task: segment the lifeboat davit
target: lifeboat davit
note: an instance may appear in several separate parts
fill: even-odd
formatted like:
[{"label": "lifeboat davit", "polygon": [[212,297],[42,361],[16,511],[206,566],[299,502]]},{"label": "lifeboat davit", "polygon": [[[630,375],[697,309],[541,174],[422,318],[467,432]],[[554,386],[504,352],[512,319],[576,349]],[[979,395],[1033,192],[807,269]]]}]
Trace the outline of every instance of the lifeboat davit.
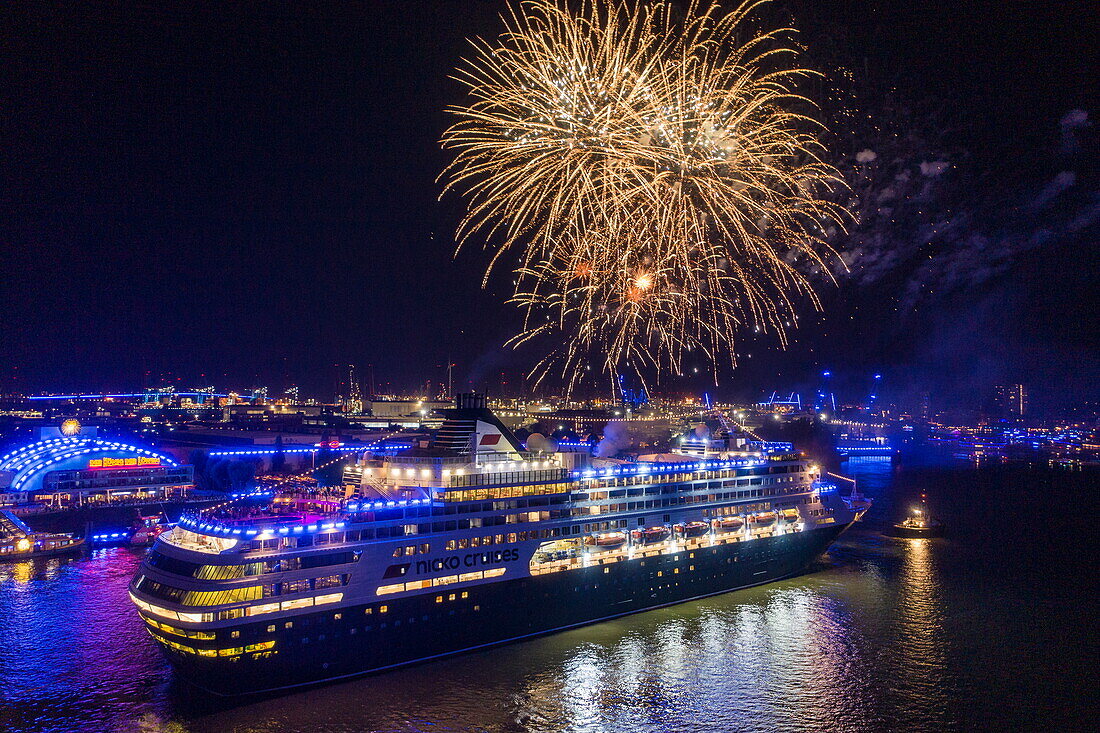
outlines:
[{"label": "lifeboat davit", "polygon": [[622,546],[626,541],[626,535],[622,532],[613,532],[584,537],[584,544],[597,550],[611,550]]},{"label": "lifeboat davit", "polygon": [[644,545],[651,544],[663,541],[669,537],[670,531],[668,527],[661,526],[635,530],[632,534],[635,543]]},{"label": "lifeboat davit", "polygon": [[739,516],[722,517],[716,521],[716,526],[719,531],[733,531],[740,530],[744,525],[744,520]]},{"label": "lifeboat davit", "polygon": [[698,521],[694,521],[683,524],[676,525],[676,530],[679,535],[686,538],[692,538],[701,536],[707,533],[710,528],[706,522]]},{"label": "lifeboat davit", "polygon": [[751,523],[758,527],[763,527],[771,525],[776,521],[777,517],[776,512],[762,512],[752,516],[750,519]]}]

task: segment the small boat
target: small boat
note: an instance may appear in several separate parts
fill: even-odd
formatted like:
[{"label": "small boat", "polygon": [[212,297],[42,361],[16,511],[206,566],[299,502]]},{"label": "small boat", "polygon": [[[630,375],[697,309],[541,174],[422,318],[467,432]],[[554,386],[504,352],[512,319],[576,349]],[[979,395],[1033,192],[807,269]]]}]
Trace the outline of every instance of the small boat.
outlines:
[{"label": "small boat", "polygon": [[84,544],[84,539],[75,537],[71,534],[59,533],[35,532],[8,510],[0,510],[0,561],[11,561],[62,554],[77,550]]},{"label": "small boat", "polygon": [[945,525],[931,515],[927,508],[926,495],[921,493],[921,507],[913,509],[912,514],[900,522],[893,524],[893,534],[898,537],[907,538],[921,538],[942,536],[945,530]]},{"label": "small boat", "polygon": [[626,541],[626,534],[622,532],[612,532],[610,533],[598,534],[585,537],[584,544],[593,549],[601,551],[615,549],[622,546]]},{"label": "small boat", "polygon": [[739,516],[731,516],[718,519],[715,523],[716,530],[726,532],[739,530],[743,528],[744,524],[744,520]]},{"label": "small boat", "polygon": [[692,538],[701,536],[705,534],[710,530],[710,526],[705,522],[697,521],[674,525],[677,533],[677,534],[685,538]]},{"label": "small boat", "polygon": [[643,545],[656,543],[663,541],[669,537],[670,531],[668,527],[660,526],[634,530],[632,533],[634,543]]},{"label": "small boat", "polygon": [[780,514],[782,520],[787,523],[794,523],[800,520],[798,510],[793,508],[789,508],[782,511]]},{"label": "small boat", "polygon": [[767,512],[762,512],[750,516],[749,520],[751,524],[758,528],[768,526],[774,523],[777,518],[776,512],[772,511]]},{"label": "small boat", "polygon": [[158,515],[154,516],[141,517],[129,539],[130,546],[151,546],[159,535],[168,530],[173,526],[164,520],[162,516]]},{"label": "small boat", "polygon": [[97,546],[114,545],[128,545],[136,547],[151,546],[159,535],[170,529],[173,525],[165,521],[161,515],[147,516],[137,515],[131,527],[124,529],[107,529],[98,531],[89,536],[90,543]]}]

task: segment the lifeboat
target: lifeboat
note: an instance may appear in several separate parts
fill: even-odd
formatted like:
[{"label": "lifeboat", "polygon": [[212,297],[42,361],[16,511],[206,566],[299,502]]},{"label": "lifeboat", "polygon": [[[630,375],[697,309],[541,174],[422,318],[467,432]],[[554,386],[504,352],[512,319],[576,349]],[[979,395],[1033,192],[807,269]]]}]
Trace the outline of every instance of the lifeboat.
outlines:
[{"label": "lifeboat", "polygon": [[663,541],[669,537],[670,531],[668,527],[660,526],[634,530],[632,534],[635,543],[644,545],[651,544]]},{"label": "lifeboat", "polygon": [[686,538],[692,538],[701,536],[707,533],[710,528],[707,523],[700,521],[695,521],[676,525],[676,530],[679,535]]},{"label": "lifeboat", "polygon": [[720,531],[733,531],[740,530],[744,525],[744,520],[739,516],[729,516],[716,520],[716,528]]},{"label": "lifeboat", "polygon": [[761,512],[750,517],[750,521],[755,527],[759,528],[768,526],[775,522],[777,518],[776,512],[772,511],[770,512]]},{"label": "lifeboat", "polygon": [[782,511],[780,515],[783,521],[789,523],[793,523],[799,521],[799,514],[797,509],[790,508]]},{"label": "lifeboat", "polygon": [[860,497],[851,497],[847,499],[848,506],[851,510],[859,512],[865,512],[872,506],[872,502],[866,498]]},{"label": "lifeboat", "polygon": [[626,541],[626,537],[625,533],[619,532],[613,532],[584,537],[584,544],[596,550],[608,550],[615,549],[622,546]]}]

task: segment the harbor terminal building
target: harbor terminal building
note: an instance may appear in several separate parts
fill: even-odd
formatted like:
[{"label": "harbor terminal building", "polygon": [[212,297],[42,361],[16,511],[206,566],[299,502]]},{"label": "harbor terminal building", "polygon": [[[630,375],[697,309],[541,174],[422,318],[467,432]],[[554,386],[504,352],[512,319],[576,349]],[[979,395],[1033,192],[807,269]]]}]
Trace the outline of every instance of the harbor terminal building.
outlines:
[{"label": "harbor terminal building", "polygon": [[39,428],[37,440],[9,446],[0,454],[0,505],[33,503],[60,506],[74,506],[93,503],[154,500],[184,495],[193,485],[193,468],[188,465],[182,465],[167,454],[120,439],[100,437],[97,428],[81,425],[75,420],[66,420],[59,426]]}]

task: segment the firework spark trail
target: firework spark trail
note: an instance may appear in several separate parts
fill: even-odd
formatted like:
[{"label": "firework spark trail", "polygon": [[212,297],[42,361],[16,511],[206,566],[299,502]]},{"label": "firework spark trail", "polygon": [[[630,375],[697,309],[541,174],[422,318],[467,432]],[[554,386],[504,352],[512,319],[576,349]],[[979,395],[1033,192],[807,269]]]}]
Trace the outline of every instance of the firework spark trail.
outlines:
[{"label": "firework spark trail", "polygon": [[474,54],[455,72],[473,101],[449,110],[458,117],[442,140],[456,155],[443,174],[446,190],[463,190],[469,209],[458,230],[459,246],[476,235],[494,249],[485,278],[509,250],[519,249],[514,302],[526,310],[524,330],[512,340],[515,345],[546,336],[565,341],[534,368],[539,379],[559,370],[570,389],[584,372],[579,367],[592,356],[609,375],[630,367],[645,381],[646,374],[679,373],[689,352],[701,353],[717,371],[720,362],[736,363],[735,336],[745,325],[776,334],[783,345],[799,299],[819,303],[799,261],[817,264],[824,273],[834,254],[822,238],[828,226],[843,227],[846,212],[824,196],[840,181],[834,169],[822,161],[812,118],[797,110],[813,108],[795,89],[810,72],[791,66],[790,29],[751,33],[747,23],[760,2],[748,2],[730,14],[702,0],[692,0],[680,16],[666,3],[651,5],[614,0],[585,0],[571,12],[562,0],[528,0],[512,7],[497,42],[473,41]]}]

